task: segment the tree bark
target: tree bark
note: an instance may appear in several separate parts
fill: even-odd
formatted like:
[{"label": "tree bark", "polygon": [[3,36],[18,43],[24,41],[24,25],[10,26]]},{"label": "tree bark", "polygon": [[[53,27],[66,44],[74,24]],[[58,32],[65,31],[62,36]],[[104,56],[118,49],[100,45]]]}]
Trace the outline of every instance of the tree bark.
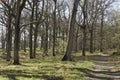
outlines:
[{"label": "tree bark", "polygon": [[[33,37],[32,39],[33,33],[33,23],[30,24],[29,39],[29,43],[30,55],[30,59],[34,58],[33,57],[33,39],[32,41]],[[31,17],[31,23],[33,21],[34,15],[34,7],[35,5],[33,0],[32,10]]]},{"label": "tree bark", "polygon": [[70,24],[69,38],[67,47],[66,52],[66,53],[63,58],[62,60],[65,61],[71,61],[72,60],[71,56],[73,43],[74,29],[74,28],[76,17],[78,5],[80,0],[74,0],[74,3],[72,13]]},{"label": "tree bark", "polygon": [[36,58],[36,51],[37,45],[37,41],[38,29],[38,24],[36,24],[36,26],[34,34],[34,51],[33,58]]},{"label": "tree bark", "polygon": [[24,28],[24,52],[26,52],[26,32]]},{"label": "tree bark", "polygon": [[33,27],[32,24],[30,24],[30,28],[29,37],[29,43],[30,55],[30,59],[33,58],[33,52],[32,54],[33,50],[32,51],[33,48],[32,40],[32,36],[33,32],[32,34]]},{"label": "tree bark", "polygon": [[4,32],[3,27],[1,32],[2,32],[1,38],[2,48],[4,51],[5,49],[5,38],[4,34],[5,36]]},{"label": "tree bark", "polygon": [[83,15],[84,19],[83,24],[83,41],[82,52],[82,56],[83,56],[87,55],[85,54],[86,48],[86,33],[87,21],[87,0],[84,0],[83,11]]},{"label": "tree bark", "polygon": [[15,19],[15,33],[14,46],[14,64],[16,65],[20,64],[19,61],[19,50],[20,36],[20,17],[21,13],[18,8],[18,12],[17,15]]},{"label": "tree bark", "polygon": [[104,20],[103,22],[104,18],[104,11],[102,11],[102,15],[100,16],[102,16],[101,20],[101,24],[100,33],[100,52],[103,52],[103,28]]},{"label": "tree bark", "polygon": [[83,32],[83,41],[82,52],[82,56],[83,56],[87,55],[85,54],[86,48],[86,26],[83,28],[85,28]]},{"label": "tree bark", "polygon": [[54,16],[54,21],[53,34],[53,56],[55,56],[55,49],[56,37],[56,11],[57,5],[56,7],[57,0],[53,0],[55,5],[54,14],[53,12]]},{"label": "tree bark", "polygon": [[45,40],[44,43],[45,41],[44,50],[44,54],[47,55],[48,55],[48,19],[46,23],[46,25],[45,36]]},{"label": "tree bark", "polygon": [[[38,30],[39,23],[37,23],[35,24],[34,37],[34,49],[33,58],[36,58],[36,54],[37,42]],[[38,8],[37,1],[34,3],[36,4],[35,7],[36,5],[35,12],[35,16],[37,22],[39,16],[38,16],[37,12],[38,14]]]},{"label": "tree bark", "polygon": [[90,30],[90,53],[93,53],[93,30]]},{"label": "tree bark", "polygon": [[10,53],[11,49],[12,45],[11,47],[12,39],[12,29],[11,24],[12,16],[10,14],[10,10],[9,13],[8,21],[7,30],[8,28],[7,33],[7,42],[6,46],[7,54],[7,59],[5,60],[10,61],[11,55],[11,51]]},{"label": "tree bark", "polygon": [[79,51],[78,50],[78,39],[79,27],[77,26],[76,36],[75,43],[75,52]]}]

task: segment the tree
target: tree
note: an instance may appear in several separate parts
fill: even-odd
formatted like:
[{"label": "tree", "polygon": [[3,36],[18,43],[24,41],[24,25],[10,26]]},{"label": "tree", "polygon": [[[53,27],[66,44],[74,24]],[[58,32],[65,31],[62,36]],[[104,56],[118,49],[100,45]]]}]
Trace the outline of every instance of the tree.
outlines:
[{"label": "tree", "polygon": [[100,11],[101,15],[101,21],[100,34],[100,52],[103,52],[103,36],[104,38],[103,33],[104,21],[105,12],[106,10],[109,6],[111,4],[115,1],[113,0],[105,0],[101,1],[101,5],[100,3],[101,9],[101,13]]},{"label": "tree", "polygon": [[[29,43],[30,55],[30,59],[34,58],[33,57],[33,23],[30,23],[29,38]],[[31,4],[29,1],[29,3],[32,9],[31,12],[30,21],[32,22],[34,20],[35,8],[35,2],[36,1],[32,0]]]},{"label": "tree", "polygon": [[80,0],[74,0],[73,8],[72,12],[71,21],[70,19],[70,23],[69,27],[70,25],[69,38],[67,47],[66,52],[62,60],[64,61],[68,61],[72,60],[71,56],[73,43],[73,38],[74,34],[73,36],[74,32],[74,27],[76,19],[77,10],[78,6]]},{"label": "tree", "polygon": [[1,47],[4,51],[5,49],[5,31],[4,31],[2,26],[1,37],[1,43],[2,43]]},{"label": "tree", "polygon": [[83,38],[82,51],[82,55],[85,56],[86,46],[86,30],[88,25],[87,24],[87,20],[88,22],[87,17],[87,12],[88,4],[88,0],[84,0],[84,3],[82,8],[83,16],[84,20],[83,18],[83,28],[82,26],[83,30]]},{"label": "tree", "polygon": [[46,11],[45,9],[46,15],[47,16],[44,22],[45,29],[45,33],[44,44],[44,54],[45,56],[48,55],[48,35],[49,23],[49,2],[47,0]]},{"label": "tree", "polygon": [[15,20],[14,25],[15,31],[14,44],[14,63],[12,64],[18,65],[19,63],[19,50],[20,44],[19,46],[20,40],[20,21],[21,13],[23,9],[25,6],[26,0],[23,0],[13,1],[14,6],[15,10],[12,8],[10,6],[6,1],[2,0],[1,0],[4,5],[11,11],[12,15],[13,17],[14,15],[14,22]]},{"label": "tree", "polygon": [[89,10],[89,15],[90,17],[88,25],[89,26],[90,38],[90,50],[89,48],[91,54],[92,53],[94,52],[93,41],[94,41],[94,37],[95,33],[94,33],[96,26],[97,20],[99,15],[98,15],[100,11],[100,7],[97,5],[101,5],[99,3],[99,1],[92,0],[91,2],[88,2],[92,4],[90,5],[89,6],[90,9]]},{"label": "tree", "polygon": [[20,45],[19,47],[20,39],[20,21],[21,13],[23,9],[25,6],[26,0],[20,0],[16,1],[16,5],[15,9],[16,7],[15,16],[15,33],[14,46],[14,63],[12,63],[16,65],[20,64],[19,61],[19,49]]},{"label": "tree", "polygon": [[56,6],[57,0],[53,0],[54,2],[55,7],[54,10],[53,14],[54,16],[54,21],[53,34],[53,56],[55,56],[55,49],[56,37],[56,25],[57,27],[56,22],[56,12],[57,4]]},{"label": "tree", "polygon": [[[4,16],[1,15],[3,25],[4,24],[6,28],[6,38],[7,39],[2,41],[5,42],[6,41],[6,53],[7,51],[6,60],[9,61],[10,61],[11,55],[11,51],[10,53],[12,46],[12,18],[13,20],[12,12],[10,8],[12,8],[13,8],[13,6],[12,2],[8,0],[7,2],[6,0],[6,3],[2,1],[3,4],[2,4],[4,12]],[[10,7],[9,9],[8,6]]]},{"label": "tree", "polygon": [[8,14],[8,20],[7,24],[8,22],[7,26],[7,30],[8,28],[7,33],[7,42],[6,46],[7,56],[7,61],[10,61],[11,54],[10,50],[11,51],[12,38],[12,27],[11,23],[12,19],[11,12],[9,9]]}]

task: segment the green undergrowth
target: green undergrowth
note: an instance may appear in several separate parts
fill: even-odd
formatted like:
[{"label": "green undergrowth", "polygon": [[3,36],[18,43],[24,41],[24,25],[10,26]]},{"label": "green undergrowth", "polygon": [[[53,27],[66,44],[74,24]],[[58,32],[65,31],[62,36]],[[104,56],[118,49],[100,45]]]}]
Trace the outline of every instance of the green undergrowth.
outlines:
[{"label": "green undergrowth", "polygon": [[77,56],[79,55],[74,55],[75,60],[70,62],[68,61],[63,61],[65,62],[61,61],[61,60],[63,56],[64,55],[59,55],[58,53],[58,55],[54,57],[50,56],[43,57],[42,55],[37,55],[37,58],[35,59],[29,59],[29,55],[24,53],[20,55],[20,61],[21,65],[15,65],[11,64],[13,63],[12,59],[10,62],[6,62],[5,60],[0,58],[0,80],[90,80],[86,77],[85,73],[82,72],[81,69],[91,69],[94,65],[93,61],[88,59],[83,59],[80,57]]}]

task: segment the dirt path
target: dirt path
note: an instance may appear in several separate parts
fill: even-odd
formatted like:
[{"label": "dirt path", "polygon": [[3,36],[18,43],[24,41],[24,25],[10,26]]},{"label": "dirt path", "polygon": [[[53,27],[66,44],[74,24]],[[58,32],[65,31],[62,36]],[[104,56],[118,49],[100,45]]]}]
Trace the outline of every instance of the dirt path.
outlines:
[{"label": "dirt path", "polygon": [[120,65],[119,67],[120,62],[119,62],[115,60],[114,59],[114,58],[108,55],[103,55],[101,56],[96,58],[95,61],[95,65],[96,63],[95,68],[94,66],[92,70],[87,70],[91,73],[88,74],[88,77],[92,80],[120,80]]}]

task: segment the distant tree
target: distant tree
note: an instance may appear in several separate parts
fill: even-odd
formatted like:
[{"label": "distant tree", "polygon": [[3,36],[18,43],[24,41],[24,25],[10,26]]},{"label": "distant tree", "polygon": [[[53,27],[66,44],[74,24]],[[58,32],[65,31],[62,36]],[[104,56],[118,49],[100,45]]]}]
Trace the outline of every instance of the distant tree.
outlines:
[{"label": "distant tree", "polygon": [[100,2],[101,4],[100,5],[101,9],[100,7],[101,11],[100,14],[101,12],[101,21],[100,34],[100,52],[103,52],[103,40],[104,34],[103,36],[103,31],[104,27],[103,29],[104,25],[104,21],[105,13],[106,10],[110,5],[111,4],[115,1],[113,0],[104,0]]}]

